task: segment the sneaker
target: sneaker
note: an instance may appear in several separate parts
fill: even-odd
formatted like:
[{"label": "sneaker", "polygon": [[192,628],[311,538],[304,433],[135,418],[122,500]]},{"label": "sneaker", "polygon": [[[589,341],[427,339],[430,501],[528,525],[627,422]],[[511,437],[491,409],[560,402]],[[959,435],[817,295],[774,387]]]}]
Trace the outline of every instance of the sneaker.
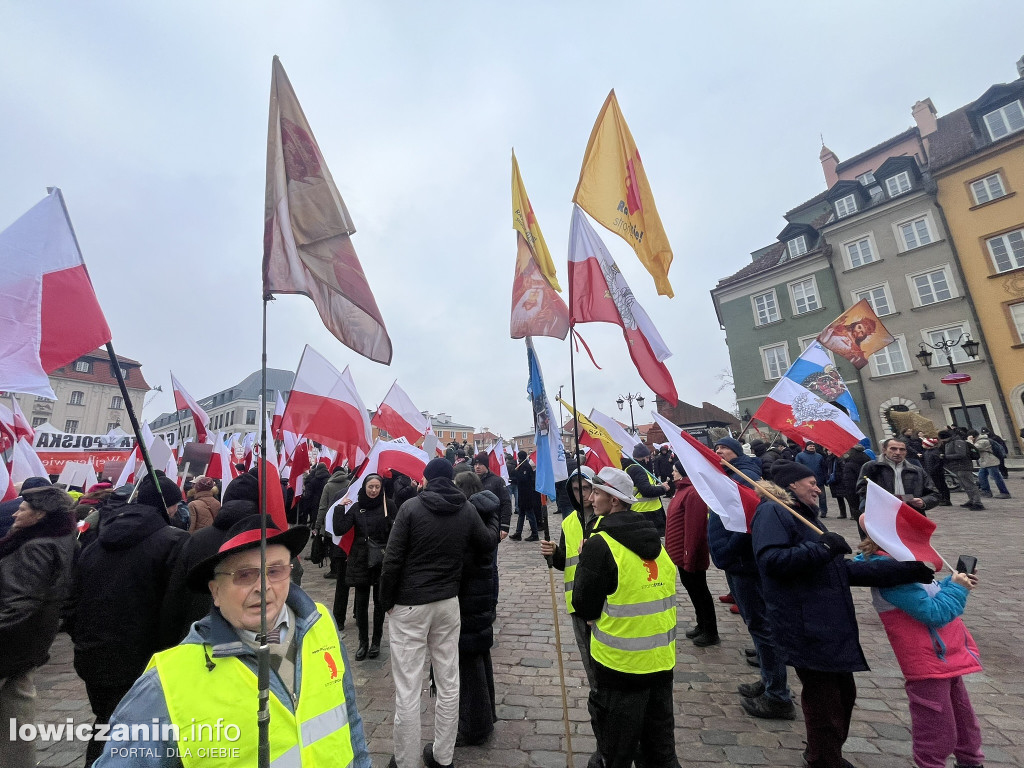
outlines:
[{"label": "sneaker", "polygon": [[762,681],[758,680],[757,682],[741,684],[736,688],[742,697],[751,699],[759,697],[765,693],[765,687]]},{"label": "sneaker", "polygon": [[1001,493],[994,497],[1000,499],[1009,499],[1013,497],[1008,493]]},{"label": "sneaker", "polygon": [[732,604],[736,603],[734,598],[730,593],[725,595],[719,596],[719,601],[725,603]]},{"label": "sneaker", "polygon": [[705,647],[720,644],[720,636],[716,633],[709,633],[703,632],[692,639],[693,644],[698,647]]},{"label": "sneaker", "polygon": [[796,709],[792,701],[781,701],[770,699],[763,695],[753,698],[742,698],[740,703],[744,710],[751,716],[764,719],[794,720],[796,716]]},{"label": "sneaker", "polygon": [[512,540],[519,541],[523,540],[521,534],[513,534],[508,537],[508,538]]},{"label": "sneaker", "polygon": [[422,753],[424,765],[428,768],[453,768],[453,763],[446,764],[441,764],[435,760],[433,753],[433,742],[426,744]]}]

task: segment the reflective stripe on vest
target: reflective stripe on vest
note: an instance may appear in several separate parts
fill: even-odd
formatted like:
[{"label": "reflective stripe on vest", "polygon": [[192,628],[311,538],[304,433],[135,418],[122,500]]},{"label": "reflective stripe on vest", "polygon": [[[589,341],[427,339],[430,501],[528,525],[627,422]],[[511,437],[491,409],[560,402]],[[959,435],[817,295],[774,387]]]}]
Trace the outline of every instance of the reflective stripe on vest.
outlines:
[{"label": "reflective stripe on vest", "polygon": [[578,554],[583,541],[583,529],[580,520],[579,513],[574,511],[574,513],[563,518],[561,526],[566,551],[564,574],[564,583],[565,597],[568,613],[573,614],[575,610],[572,604],[572,593],[575,573],[579,558]]},{"label": "reflective stripe on vest", "polygon": [[[171,721],[179,728],[178,754],[185,768],[208,768],[210,759],[199,750],[224,747],[238,750],[238,757],[226,760],[218,757],[218,766],[251,766],[257,764],[258,730],[256,717],[257,677],[240,659],[233,657],[215,658],[213,670],[207,670],[205,647],[198,644],[183,644],[154,655],[148,667],[157,669]],[[296,661],[296,672],[300,679],[298,705],[294,714],[271,691],[270,700],[270,747],[272,768],[308,768],[312,766],[350,766],[354,760],[343,682],[345,669],[337,632],[325,606],[316,603],[319,615],[303,637],[301,655]],[[213,740],[207,729],[218,723],[238,726],[238,738],[233,742]]]},{"label": "reflective stripe on vest", "polygon": [[[632,511],[643,513],[661,510],[663,506],[661,497],[650,498],[646,498],[641,495],[638,488],[634,486],[633,491],[633,495],[642,499],[640,502],[635,503],[630,507]],[[636,463],[647,475],[649,484],[654,485],[660,485],[658,479],[641,464]]]},{"label": "reflective stripe on vest", "polygon": [[675,645],[676,629],[676,568],[663,547],[654,561],[645,561],[603,531],[597,530],[593,534],[602,536],[612,554],[618,571],[618,585],[616,591],[608,596],[601,615],[592,627],[591,654],[595,661],[610,669],[631,674],[643,674],[674,669],[676,659]]}]

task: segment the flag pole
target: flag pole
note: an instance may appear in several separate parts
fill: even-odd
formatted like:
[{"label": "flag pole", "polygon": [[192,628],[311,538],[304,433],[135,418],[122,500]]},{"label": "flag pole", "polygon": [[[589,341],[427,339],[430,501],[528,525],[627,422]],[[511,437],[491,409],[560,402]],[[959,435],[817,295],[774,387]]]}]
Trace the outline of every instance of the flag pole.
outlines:
[{"label": "flag pole", "polygon": [[264,410],[264,396],[266,392],[267,370],[267,304],[271,297],[265,294],[263,298],[262,330],[261,393],[258,399],[261,428],[260,454],[257,460],[258,474],[260,489],[260,588],[260,633],[257,639],[259,645],[257,657],[258,685],[258,768],[270,768],[269,728],[270,724],[269,699],[270,677],[270,655],[267,634],[267,605],[266,601],[267,579],[266,568],[267,546],[267,505],[265,455],[266,427],[267,421]]},{"label": "flag pole", "polygon": [[[179,449],[182,445],[183,438],[182,434],[181,415],[181,409],[177,407],[177,402],[175,397],[175,403],[177,423],[178,443]],[[173,389],[173,376],[172,378],[172,391]]]},{"label": "flag pole", "polygon": [[[565,727],[567,751],[567,768],[573,768],[574,764],[573,751],[571,737],[571,728],[569,720],[563,659],[559,619],[553,570],[553,556],[545,556],[548,568],[552,611],[555,634],[556,653],[558,661],[564,725]],[[548,518],[545,514],[543,527],[545,541],[550,541]]]},{"label": "flag pole", "polygon": [[789,511],[792,515],[821,536],[824,532],[808,520],[798,513],[785,501],[776,495],[763,484],[759,484],[733,465],[727,460],[722,458],[720,462],[744,480],[755,490],[766,496]]}]

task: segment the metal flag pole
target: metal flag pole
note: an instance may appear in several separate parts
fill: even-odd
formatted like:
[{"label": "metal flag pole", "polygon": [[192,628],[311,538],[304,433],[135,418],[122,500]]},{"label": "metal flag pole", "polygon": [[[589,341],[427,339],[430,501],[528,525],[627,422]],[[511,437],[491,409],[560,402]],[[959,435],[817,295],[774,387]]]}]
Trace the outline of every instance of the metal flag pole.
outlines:
[{"label": "metal flag pole", "polygon": [[267,606],[266,601],[267,579],[266,568],[267,546],[267,504],[265,458],[266,429],[267,421],[264,411],[264,397],[267,385],[267,306],[270,296],[265,295],[263,299],[262,330],[261,391],[258,399],[259,415],[261,422],[260,454],[257,460],[259,485],[261,534],[260,543],[260,633],[256,640],[259,645],[257,656],[258,664],[258,768],[270,768],[270,746],[269,739],[270,717],[269,707],[270,685],[270,653],[267,635]]}]

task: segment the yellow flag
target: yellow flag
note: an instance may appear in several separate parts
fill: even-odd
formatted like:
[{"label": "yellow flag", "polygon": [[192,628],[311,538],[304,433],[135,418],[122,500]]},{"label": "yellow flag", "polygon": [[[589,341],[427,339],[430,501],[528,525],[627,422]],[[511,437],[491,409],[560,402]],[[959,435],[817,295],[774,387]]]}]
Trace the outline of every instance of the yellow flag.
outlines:
[{"label": "yellow flag", "polygon": [[563,404],[576,421],[579,427],[585,434],[580,434],[580,444],[588,447],[597,452],[601,464],[609,465],[621,470],[621,462],[622,448],[610,435],[604,428],[593,423],[586,417],[576,412],[571,405],[558,397],[559,402]]},{"label": "yellow flag", "polygon": [[673,257],[638,150],[620,109],[613,89],[602,108],[589,139],[573,201],[604,226],[627,241],[635,251],[639,259],[654,279],[659,294],[672,297],[674,293],[668,279],[668,273]]},{"label": "yellow flag", "polygon": [[562,292],[557,280],[555,267],[529,200],[520,172],[514,151],[512,157],[512,192],[513,226],[524,238],[541,272],[551,287],[560,292]]}]

